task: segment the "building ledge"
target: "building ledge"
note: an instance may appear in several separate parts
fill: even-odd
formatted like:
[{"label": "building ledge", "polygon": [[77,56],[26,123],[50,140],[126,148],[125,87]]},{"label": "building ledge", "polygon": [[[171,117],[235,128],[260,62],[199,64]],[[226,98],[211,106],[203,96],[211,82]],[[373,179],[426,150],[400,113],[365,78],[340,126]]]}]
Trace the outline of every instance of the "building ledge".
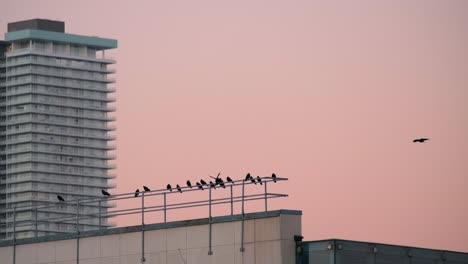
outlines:
[{"label": "building ledge", "polygon": [[[201,218],[199,219],[194,219],[162,223],[148,224],[144,225],[144,231],[192,226],[209,224],[209,218]],[[80,232],[79,237],[89,237],[118,234],[134,232],[139,232],[143,229],[141,225],[131,226],[89,231]],[[249,220],[274,217],[277,217],[281,215],[302,215],[302,211],[298,210],[293,210],[282,209],[278,210],[264,212],[246,213],[244,219]],[[46,236],[35,238],[31,238],[17,239],[15,244],[17,245],[63,240],[76,238],[76,233],[68,233],[70,234],[65,234]],[[238,221],[242,220],[242,215],[240,214],[232,215],[213,217],[211,223],[221,223]],[[0,241],[0,247],[9,246],[13,246],[14,242],[10,240],[8,241]]]}]

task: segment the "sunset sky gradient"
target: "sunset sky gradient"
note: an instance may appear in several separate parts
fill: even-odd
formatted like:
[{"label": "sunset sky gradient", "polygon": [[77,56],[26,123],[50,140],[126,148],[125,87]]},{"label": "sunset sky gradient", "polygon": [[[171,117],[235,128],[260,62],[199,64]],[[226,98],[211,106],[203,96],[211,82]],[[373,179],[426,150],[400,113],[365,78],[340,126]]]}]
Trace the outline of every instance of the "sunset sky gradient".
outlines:
[{"label": "sunset sky gradient", "polygon": [[[117,188],[113,193],[130,192],[143,184],[160,189],[168,183],[183,183],[187,179],[197,180],[221,172],[234,178],[241,178],[247,173],[266,176],[274,172],[291,180],[271,190],[289,193],[289,198],[271,201],[272,208],[303,209],[303,232],[306,240],[339,238],[454,250],[468,252],[468,1],[397,0],[393,1],[268,0],[205,0],[91,1],[5,0],[0,5],[0,32],[6,32],[8,22],[37,18],[65,20],[67,32],[119,39],[119,48],[111,53],[116,59],[117,117]],[[430,137],[424,145],[411,143],[416,137]],[[260,203],[249,206],[248,211],[262,210]]]}]

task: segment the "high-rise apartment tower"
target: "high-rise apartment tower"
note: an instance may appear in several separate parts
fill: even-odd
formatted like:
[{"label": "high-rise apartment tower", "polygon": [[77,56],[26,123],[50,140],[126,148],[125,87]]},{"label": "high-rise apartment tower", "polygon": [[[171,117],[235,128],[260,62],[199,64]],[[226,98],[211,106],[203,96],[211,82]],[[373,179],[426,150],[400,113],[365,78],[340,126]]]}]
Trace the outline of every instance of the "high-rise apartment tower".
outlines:
[{"label": "high-rise apartment tower", "polygon": [[[114,119],[108,114],[115,110],[110,104],[115,100],[108,96],[116,90],[108,85],[115,81],[107,76],[115,71],[107,67],[116,61],[105,56],[105,50],[117,48],[116,40],[65,33],[65,22],[38,19],[8,23],[8,31],[5,35],[5,41],[0,41],[0,239],[12,239],[13,220],[18,224],[15,228],[16,238],[28,237],[70,232],[75,231],[75,223],[72,219],[78,208],[73,202],[82,199],[102,197],[101,191],[114,187],[107,181],[114,177],[107,172],[114,167],[108,162],[114,158],[110,153],[114,148],[107,143],[115,138],[108,133],[115,128],[109,125]],[[82,215],[104,213],[110,205],[105,202],[79,205],[78,210]],[[110,225],[105,221],[94,218],[80,220],[80,230],[89,230]],[[67,201],[61,203],[57,200],[57,195],[61,196]]]}]

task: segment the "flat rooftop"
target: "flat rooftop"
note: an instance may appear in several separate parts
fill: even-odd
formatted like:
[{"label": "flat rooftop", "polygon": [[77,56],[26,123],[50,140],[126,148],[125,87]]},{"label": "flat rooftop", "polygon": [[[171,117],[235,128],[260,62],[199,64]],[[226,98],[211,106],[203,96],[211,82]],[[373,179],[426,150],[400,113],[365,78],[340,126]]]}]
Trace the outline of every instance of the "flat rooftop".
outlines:
[{"label": "flat rooftop", "polygon": [[[144,231],[183,227],[209,224],[209,218],[201,218],[199,219],[194,219],[162,223],[146,224],[144,226]],[[87,237],[100,236],[135,232],[139,232],[143,229],[141,225],[133,226],[112,228],[90,231],[84,231],[79,233],[79,238]],[[259,219],[264,218],[277,217],[281,215],[302,215],[302,211],[298,210],[288,210],[282,209],[273,211],[249,213],[245,214],[244,219],[245,220]],[[47,236],[32,238],[17,239],[15,244],[17,245],[35,243],[63,240],[76,238],[76,233],[70,233],[68,234],[64,234]],[[212,224],[238,221],[242,221],[242,216],[240,213],[235,215],[231,215],[212,217]],[[0,247],[11,246],[15,243],[11,240],[6,241],[0,241]]]},{"label": "flat rooftop", "polygon": [[65,33],[65,22],[43,19],[32,19],[16,22],[8,23],[8,31],[5,35],[5,40],[10,42],[17,41],[37,40],[58,42],[59,43],[65,43],[90,46],[98,50],[103,50],[117,48],[117,40],[114,39],[104,38],[93,36],[87,36]]},{"label": "flat rooftop", "polygon": [[443,264],[468,264],[468,253],[446,250],[425,248],[399,245],[393,245],[380,243],[357,241],[338,239],[326,239],[328,240],[308,241],[303,241],[298,245],[297,264],[304,264],[308,263],[323,264],[348,263],[353,264],[373,264],[377,263],[388,264],[416,263],[421,264],[434,264],[438,263]]},{"label": "flat rooftop", "polygon": [[31,20],[27,20],[9,23],[8,24],[7,29],[8,27],[8,32],[12,32],[17,31],[28,29],[40,30],[57,32],[64,33],[65,33],[65,22],[61,21],[57,21],[45,19],[29,19]]}]

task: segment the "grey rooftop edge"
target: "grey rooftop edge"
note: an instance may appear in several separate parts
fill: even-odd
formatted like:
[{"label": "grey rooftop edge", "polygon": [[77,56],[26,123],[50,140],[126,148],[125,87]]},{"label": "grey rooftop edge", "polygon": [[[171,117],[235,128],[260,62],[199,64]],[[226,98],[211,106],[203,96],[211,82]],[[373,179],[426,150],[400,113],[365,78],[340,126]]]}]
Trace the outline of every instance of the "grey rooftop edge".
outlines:
[{"label": "grey rooftop edge", "polygon": [[65,43],[84,45],[96,48],[97,50],[101,50],[117,48],[117,40],[92,36],[84,36],[80,35],[49,31],[32,29],[26,29],[10,32],[5,33],[5,41],[32,40],[30,39],[38,40],[53,41]]},{"label": "grey rooftop edge", "polygon": [[[170,222],[165,223],[145,224],[144,229],[145,231],[181,227],[201,225],[209,224],[209,218],[201,218],[199,219],[194,219]],[[110,235],[134,232],[138,232],[142,230],[142,225],[137,225],[135,226],[131,226],[89,231],[79,232],[79,238],[88,237]],[[262,218],[277,217],[281,215],[302,215],[302,211],[298,210],[293,210],[281,209],[272,211],[262,212],[247,213],[244,218],[245,220],[260,219]],[[68,234],[64,234],[40,237],[36,238],[31,238],[17,239],[15,244],[18,245],[62,240],[73,239],[77,237],[76,233],[72,233]],[[242,220],[242,214],[235,215],[231,215],[212,217],[212,223],[220,223],[238,221]],[[13,240],[7,241],[0,241],[0,247],[15,245],[14,244]]]},{"label": "grey rooftop edge", "polygon": [[[307,247],[306,251],[320,251],[326,248],[322,245],[329,244],[333,245],[332,249],[341,250],[347,250],[360,251],[363,249],[367,251],[367,247],[377,248],[377,254],[379,254],[382,249],[385,249],[383,253],[388,250],[393,248],[392,253],[403,250],[407,252],[412,251],[417,254],[417,253],[431,252],[435,252],[455,254],[463,257],[464,261],[468,261],[468,253],[466,252],[448,250],[431,248],[427,248],[412,246],[392,244],[363,241],[348,240],[346,239],[330,238],[330,239],[303,241],[300,243],[304,246]],[[340,244],[339,248],[336,247]]]}]

